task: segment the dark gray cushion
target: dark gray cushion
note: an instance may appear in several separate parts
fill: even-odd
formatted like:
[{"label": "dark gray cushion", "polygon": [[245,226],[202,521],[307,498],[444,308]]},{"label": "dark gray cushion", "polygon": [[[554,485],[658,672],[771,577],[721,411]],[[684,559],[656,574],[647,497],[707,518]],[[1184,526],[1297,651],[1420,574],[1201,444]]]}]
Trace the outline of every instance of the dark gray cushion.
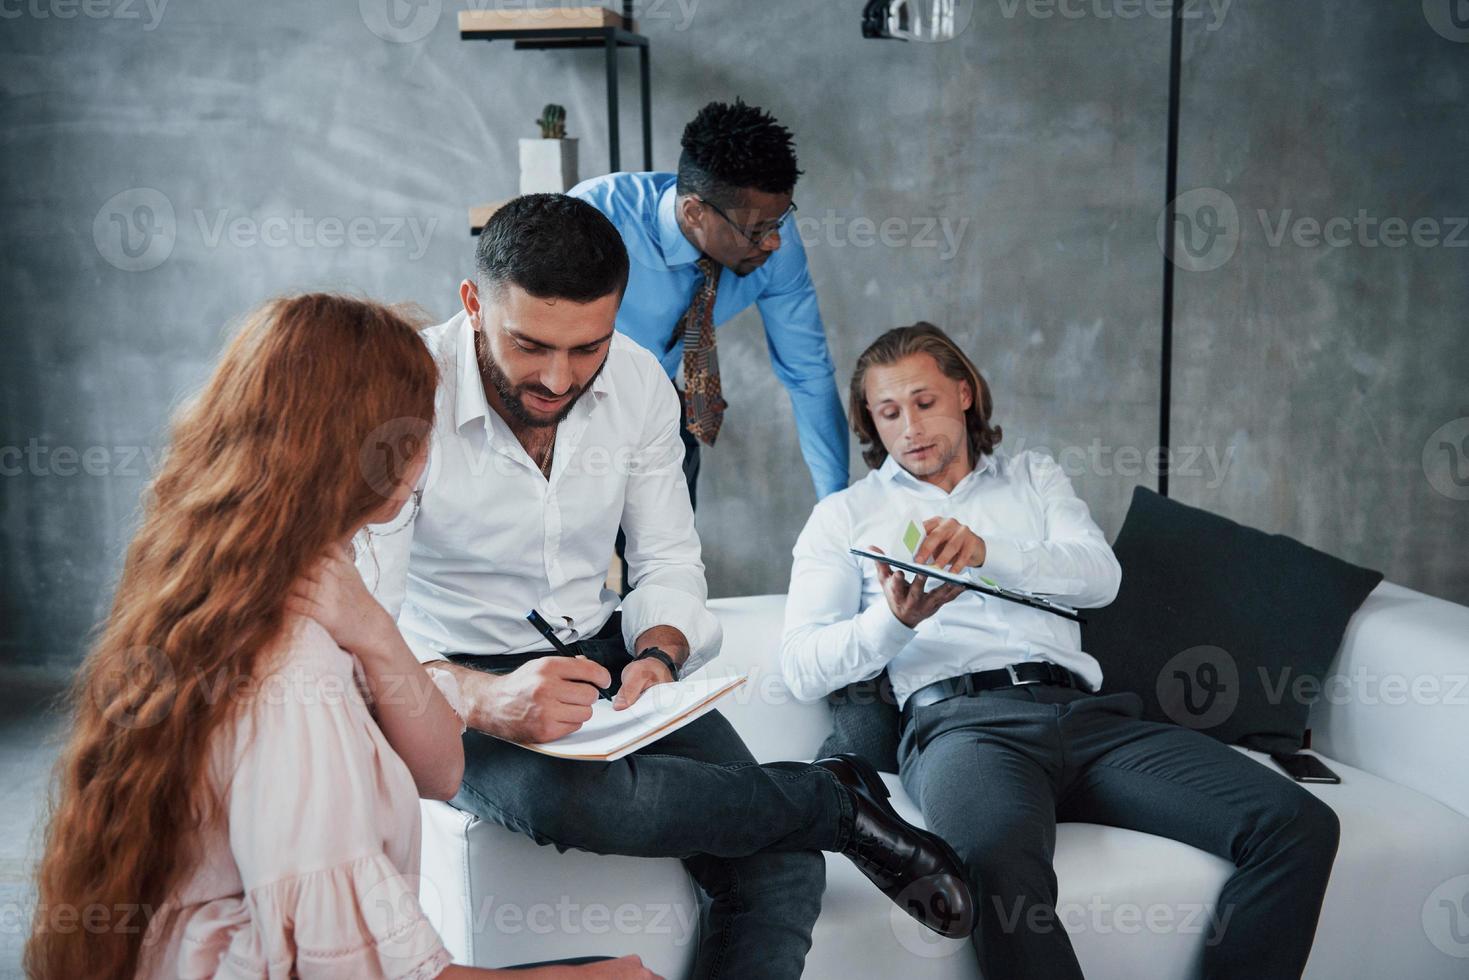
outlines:
[{"label": "dark gray cushion", "polygon": [[1265,751],[1295,751],[1302,746],[1310,703],[1340,645],[1348,620],[1384,576],[1379,572],[1355,566],[1282,535],[1268,534],[1138,487],[1114,549],[1123,571],[1120,594],[1110,606],[1089,612],[1082,632],[1084,649],[1101,662],[1105,692],[1132,691],[1143,697],[1145,718],[1185,725],[1227,742]]}]

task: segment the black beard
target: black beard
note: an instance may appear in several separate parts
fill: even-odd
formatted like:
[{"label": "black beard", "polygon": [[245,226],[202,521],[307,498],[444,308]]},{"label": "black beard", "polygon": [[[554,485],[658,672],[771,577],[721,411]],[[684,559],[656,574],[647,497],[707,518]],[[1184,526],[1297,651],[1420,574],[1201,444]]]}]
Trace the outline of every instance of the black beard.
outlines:
[{"label": "black beard", "polygon": [[549,398],[555,397],[539,385],[516,387],[499,367],[488,350],[488,345],[483,342],[483,335],[476,331],[476,354],[483,375],[489,379],[504,406],[513,418],[506,421],[525,428],[550,428],[559,425],[570,413],[585,392],[600,375],[606,364],[606,357],[585,385],[575,389],[571,398],[553,419],[548,420],[532,415],[526,407],[520,391],[529,390]]}]

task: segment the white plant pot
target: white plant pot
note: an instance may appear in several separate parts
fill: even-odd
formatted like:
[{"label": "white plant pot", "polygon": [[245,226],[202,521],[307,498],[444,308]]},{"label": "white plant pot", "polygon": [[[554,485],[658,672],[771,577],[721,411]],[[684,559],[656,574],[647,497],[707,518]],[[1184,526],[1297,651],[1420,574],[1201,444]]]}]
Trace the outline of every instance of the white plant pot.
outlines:
[{"label": "white plant pot", "polygon": [[521,138],[519,143],[520,179],[519,190],[521,194],[538,193],[565,193],[578,182],[577,138]]}]

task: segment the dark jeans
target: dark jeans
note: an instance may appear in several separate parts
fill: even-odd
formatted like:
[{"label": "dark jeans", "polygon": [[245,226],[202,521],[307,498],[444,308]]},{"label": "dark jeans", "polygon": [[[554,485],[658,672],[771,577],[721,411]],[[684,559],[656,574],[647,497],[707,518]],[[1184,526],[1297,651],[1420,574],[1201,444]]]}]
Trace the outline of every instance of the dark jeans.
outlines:
[{"label": "dark jeans", "polygon": [[[564,760],[536,753],[472,730],[464,735],[466,771],[453,805],[562,850],[573,848],[605,854],[680,858],[705,893],[695,978],[799,978],[824,890],[825,863],[820,850],[841,850],[853,824],[850,799],[829,771],[801,762],[757,764],[729,723],[716,711],[622,759],[607,763]],[[609,668],[616,684],[627,657],[617,628],[580,644],[580,651]]]},{"label": "dark jeans", "polygon": [[965,864],[979,908],[979,924],[973,937],[986,978],[1080,978],[1082,974],[1061,920],[1055,917],[1057,881],[1052,865],[1057,820],[1086,822],[1128,828],[1180,841],[1233,861],[1237,869],[1220,894],[1202,960],[1205,980],[1282,980],[1299,977],[1306,963],[1338,841],[1338,819],[1331,808],[1281,774],[1194,730],[1139,719],[1142,701],[1134,694],[1096,695],[1057,686],[1037,685],[991,691],[916,709],[904,729],[899,749],[901,779],[931,828],[952,844]]}]

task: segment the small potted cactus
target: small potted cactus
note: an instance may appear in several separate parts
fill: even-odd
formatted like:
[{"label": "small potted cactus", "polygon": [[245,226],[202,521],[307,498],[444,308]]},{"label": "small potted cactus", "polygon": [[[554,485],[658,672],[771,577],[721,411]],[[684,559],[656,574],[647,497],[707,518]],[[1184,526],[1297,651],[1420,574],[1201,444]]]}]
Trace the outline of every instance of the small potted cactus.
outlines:
[{"label": "small potted cactus", "polygon": [[541,131],[541,138],[522,138],[519,142],[520,194],[544,192],[564,193],[578,182],[577,139],[565,136],[566,109],[558,104],[547,104],[536,121]]},{"label": "small potted cactus", "polygon": [[542,139],[564,139],[566,111],[564,107],[554,103],[545,105],[541,117],[536,120],[541,132]]}]

